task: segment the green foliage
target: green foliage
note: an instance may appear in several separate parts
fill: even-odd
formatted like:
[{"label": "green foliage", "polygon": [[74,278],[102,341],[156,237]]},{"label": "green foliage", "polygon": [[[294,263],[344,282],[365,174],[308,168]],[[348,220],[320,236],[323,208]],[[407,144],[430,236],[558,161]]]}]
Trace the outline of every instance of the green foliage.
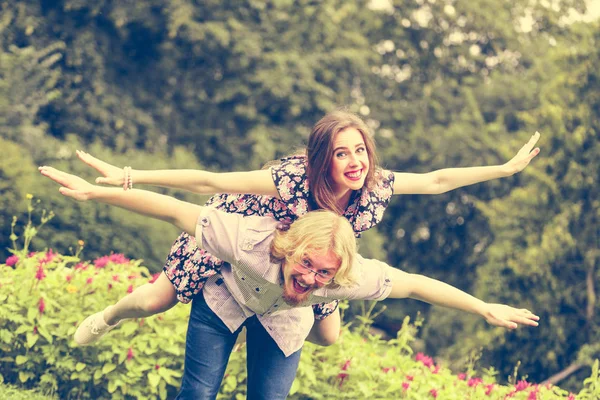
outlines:
[{"label": "green foliage", "polygon": [[[149,279],[149,272],[136,261],[130,261],[116,253],[94,263],[84,262],[73,256],[65,256],[49,252],[28,254],[18,252],[4,264],[0,264],[0,300],[4,305],[0,310],[0,380],[27,388],[35,387],[44,392],[54,393],[61,398],[123,399],[128,398],[171,398],[176,391],[181,378],[186,321],[190,309],[182,306],[153,318],[126,321],[95,345],[88,347],[76,347],[71,339],[77,325],[84,317],[104,308]],[[328,347],[306,344],[290,395],[290,399],[422,398],[437,397],[445,399],[481,398],[504,399],[508,395],[516,399],[530,399],[533,391],[539,400],[574,399],[558,387],[533,385],[523,380],[504,386],[496,383],[493,368],[478,374],[472,364],[465,374],[453,375],[450,370],[422,353],[413,354],[412,346],[420,321],[413,326],[406,317],[394,340],[385,341],[367,331],[372,320],[372,308],[356,323],[359,329],[350,330],[348,325],[344,326],[338,344]],[[218,398],[244,398],[246,381],[244,344],[240,349],[232,354]],[[588,399],[597,392],[598,377],[595,373],[586,383],[581,399]]]},{"label": "green foliage", "polygon": [[14,400],[53,400],[58,399],[54,396],[44,394],[38,390],[26,390],[10,385],[0,385],[0,398]]},{"label": "green foliage", "polygon": [[0,373],[5,381],[29,387],[36,386],[45,391],[55,392],[62,398],[123,398],[130,396],[141,398],[164,398],[178,386],[185,339],[185,323],[190,309],[180,306],[162,317],[125,322],[97,346],[84,348],[75,346],[72,339],[76,326],[86,316],[101,310],[150,278],[148,270],[118,255],[110,256],[102,262],[82,262],[75,256],[63,256],[50,251],[27,255],[24,251],[15,253],[18,260],[14,267],[2,266],[3,272],[0,278],[0,297],[4,305],[0,313],[0,336],[3,357],[0,366]]},{"label": "green foliage", "polygon": [[[599,54],[595,44],[598,39],[598,26],[573,26],[572,35],[537,62],[524,80],[535,81],[547,78],[546,85],[530,86],[533,101],[521,104],[525,109],[513,108],[513,114],[518,117],[520,126],[529,131],[538,130],[543,133],[542,152],[547,148],[545,156],[535,162],[525,175],[528,179],[527,185],[514,190],[508,195],[489,202],[478,202],[477,207],[487,217],[495,239],[486,252],[487,261],[477,270],[475,293],[482,298],[528,307],[542,317],[539,329],[516,332],[500,332],[466,341],[452,348],[451,353],[456,357],[468,349],[483,347],[489,358],[500,361],[497,365],[504,375],[520,359],[523,369],[535,380],[545,379],[574,362],[590,366],[598,355],[597,281],[600,276],[598,250],[600,243],[598,189],[598,176],[597,160],[600,155],[598,143],[599,122],[597,62]],[[472,332],[480,322],[459,317],[461,329]],[[566,387],[574,388],[590,369],[586,368],[572,376]],[[577,49],[569,46],[578,42]],[[506,87],[509,93],[514,88]]]}]

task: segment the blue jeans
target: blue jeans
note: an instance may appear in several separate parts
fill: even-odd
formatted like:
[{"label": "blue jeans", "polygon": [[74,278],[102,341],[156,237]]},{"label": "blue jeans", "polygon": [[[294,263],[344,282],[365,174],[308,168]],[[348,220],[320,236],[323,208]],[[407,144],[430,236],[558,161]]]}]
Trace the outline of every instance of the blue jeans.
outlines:
[{"label": "blue jeans", "polygon": [[[187,331],[184,372],[182,383],[177,399],[182,400],[202,400],[215,399],[220,387],[231,352],[241,328],[232,333],[206,303],[201,293],[194,298]],[[286,398],[294,380],[301,353],[301,349],[287,358],[254,315],[244,323],[247,330],[247,400],[274,400]]]}]

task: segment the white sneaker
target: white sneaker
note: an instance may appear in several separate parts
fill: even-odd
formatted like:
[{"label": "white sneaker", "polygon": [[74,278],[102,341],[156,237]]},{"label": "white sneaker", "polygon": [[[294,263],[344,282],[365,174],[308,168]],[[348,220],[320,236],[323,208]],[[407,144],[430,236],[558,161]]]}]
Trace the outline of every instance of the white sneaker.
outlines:
[{"label": "white sneaker", "polygon": [[104,310],[88,317],[79,325],[74,335],[75,342],[80,346],[86,346],[94,343],[115,327],[119,325],[120,322],[114,325],[108,325],[104,319],[104,313],[110,306]]}]

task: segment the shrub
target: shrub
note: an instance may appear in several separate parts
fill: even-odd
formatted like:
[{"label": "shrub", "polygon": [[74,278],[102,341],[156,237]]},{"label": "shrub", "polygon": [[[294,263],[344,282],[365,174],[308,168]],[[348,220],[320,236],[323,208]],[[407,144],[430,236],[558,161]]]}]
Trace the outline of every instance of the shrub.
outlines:
[{"label": "shrub", "polygon": [[[49,249],[42,252],[28,252],[27,247],[39,227],[33,227],[30,218],[24,229],[24,249],[17,250],[0,265],[0,346],[0,381],[53,394],[65,399],[75,398],[112,399],[173,397],[179,386],[183,368],[186,323],[190,307],[181,306],[152,318],[126,321],[94,346],[77,348],[72,339],[76,327],[85,317],[112,304],[136,287],[155,279],[139,261],[129,260],[121,254],[111,254],[85,263],[78,258],[84,243],[80,241],[74,255],[64,256]],[[423,353],[414,354],[411,345],[421,321],[410,324],[407,316],[395,339],[385,341],[367,331],[375,315],[372,307],[356,320],[358,326],[351,330],[349,325],[343,326],[338,344],[326,348],[306,343],[289,399],[388,399],[393,398],[416,399],[504,399],[509,398],[526,400],[576,399],[573,395],[555,386],[533,384],[513,376],[508,385],[498,385],[493,368],[477,373],[472,366],[463,373],[456,375]],[[246,390],[245,350],[232,353],[219,395],[220,399],[244,399]],[[600,399],[600,375],[597,360],[590,377],[585,382],[577,400]],[[10,238],[16,246],[17,236],[13,233]],[[4,385],[0,392],[14,390]],[[51,215],[41,220],[46,222]]]},{"label": "shrub", "polygon": [[131,261],[116,253],[93,262],[81,262],[78,257],[56,254],[51,249],[45,252],[27,254],[18,252],[6,261],[10,266],[2,266],[0,281],[0,302],[4,304],[0,311],[0,344],[3,355],[0,365],[0,378],[12,383],[18,383],[26,387],[35,386],[58,393],[61,398],[124,398],[128,396],[146,398],[166,398],[169,393],[176,391],[182,371],[182,365],[188,307],[179,307],[156,318],[127,321],[95,346],[89,347],[77,347],[72,340],[77,324],[86,316],[103,309],[140,285],[152,278],[146,268],[140,266],[138,261]]}]

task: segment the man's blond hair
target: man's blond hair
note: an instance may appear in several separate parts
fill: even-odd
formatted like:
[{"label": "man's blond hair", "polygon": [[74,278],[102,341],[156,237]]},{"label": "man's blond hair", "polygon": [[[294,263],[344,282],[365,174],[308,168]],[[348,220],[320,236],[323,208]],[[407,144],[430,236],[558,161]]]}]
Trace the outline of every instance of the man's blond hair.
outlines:
[{"label": "man's blond hair", "polygon": [[356,239],[351,225],[347,219],[328,210],[317,210],[308,213],[292,223],[289,229],[285,231],[279,230],[276,233],[271,245],[271,255],[275,260],[290,263],[299,262],[303,256],[331,250],[338,260],[340,265],[334,279],[334,284],[341,286],[350,286],[357,283],[354,271],[352,267],[354,262],[357,249]]}]

